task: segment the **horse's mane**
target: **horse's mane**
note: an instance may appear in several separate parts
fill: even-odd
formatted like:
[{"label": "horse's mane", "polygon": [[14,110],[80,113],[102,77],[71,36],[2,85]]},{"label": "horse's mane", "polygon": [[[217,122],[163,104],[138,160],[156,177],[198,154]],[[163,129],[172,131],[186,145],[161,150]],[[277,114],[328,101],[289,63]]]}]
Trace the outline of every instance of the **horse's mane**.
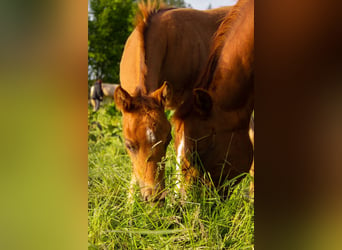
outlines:
[{"label": "horse's mane", "polygon": [[138,4],[138,8],[139,10],[136,15],[135,20],[135,25],[136,29],[140,32],[143,36],[150,22],[152,16],[161,11],[162,10],[166,9],[166,5],[162,2],[158,1],[153,1],[147,0],[146,2],[141,0]]},{"label": "horse's mane", "polygon": [[241,9],[241,5],[246,1],[241,0],[236,4],[234,5],[229,13],[225,17],[213,37],[212,47],[210,52],[208,61],[204,71],[203,71],[201,76],[198,82],[194,85],[197,87],[201,87],[205,89],[208,89],[214,75],[217,65],[219,59],[226,39],[227,35],[231,29],[236,20],[240,15]]},{"label": "horse's mane", "polygon": [[146,67],[145,48],[146,50],[145,41],[146,33],[150,25],[152,17],[156,16],[157,14],[174,8],[169,7],[161,0],[152,0],[154,1],[149,0],[145,1],[141,0],[138,4],[138,9],[139,9],[136,14],[135,21],[135,28],[140,36],[140,41],[141,41],[140,45],[141,57],[144,58],[143,64],[141,70],[143,79],[146,78],[147,69]]}]

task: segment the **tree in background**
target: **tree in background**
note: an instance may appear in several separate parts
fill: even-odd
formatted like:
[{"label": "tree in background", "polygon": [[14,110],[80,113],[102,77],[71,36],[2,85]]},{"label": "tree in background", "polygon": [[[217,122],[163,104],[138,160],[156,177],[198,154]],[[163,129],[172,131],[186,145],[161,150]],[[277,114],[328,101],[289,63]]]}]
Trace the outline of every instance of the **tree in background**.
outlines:
[{"label": "tree in background", "polygon": [[191,8],[191,5],[186,3],[184,0],[140,0],[146,3],[149,1],[152,2],[156,2],[158,7],[159,5],[159,4],[163,3],[168,6],[172,7],[183,8]]},{"label": "tree in background", "polygon": [[[88,18],[88,81],[100,78],[105,82],[119,83],[119,67],[122,54],[125,43],[129,35],[133,31],[134,25],[135,15],[137,8],[137,1],[131,0],[90,0],[91,15]],[[168,6],[181,7],[192,7],[181,0],[166,0],[164,1]]]},{"label": "tree in background", "polygon": [[131,0],[124,0],[120,1],[116,0],[91,0],[90,3],[92,16],[88,17],[88,79],[94,78],[102,78],[104,82],[119,83],[119,65],[124,45],[129,35],[133,29],[133,23],[136,6],[135,1]]},{"label": "tree in background", "polygon": [[186,4],[185,1],[181,0],[167,0],[163,2],[167,3],[166,4],[170,6],[183,8],[188,7],[186,8],[191,8],[191,5],[190,4]]}]

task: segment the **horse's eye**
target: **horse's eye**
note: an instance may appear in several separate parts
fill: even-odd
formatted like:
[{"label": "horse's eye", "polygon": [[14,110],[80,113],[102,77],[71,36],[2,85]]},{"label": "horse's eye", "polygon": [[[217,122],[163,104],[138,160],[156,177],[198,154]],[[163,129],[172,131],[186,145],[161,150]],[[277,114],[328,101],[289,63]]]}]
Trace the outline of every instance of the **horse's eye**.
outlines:
[{"label": "horse's eye", "polygon": [[133,153],[137,151],[137,146],[132,143],[133,142],[127,141],[125,143],[126,148]]}]

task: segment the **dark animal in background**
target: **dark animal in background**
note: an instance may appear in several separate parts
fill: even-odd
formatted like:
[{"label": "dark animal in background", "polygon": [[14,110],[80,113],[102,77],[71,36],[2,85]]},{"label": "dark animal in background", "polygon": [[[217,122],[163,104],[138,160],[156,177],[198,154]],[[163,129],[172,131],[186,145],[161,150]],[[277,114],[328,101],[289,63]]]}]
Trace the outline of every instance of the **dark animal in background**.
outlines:
[{"label": "dark animal in background", "polygon": [[97,111],[99,109],[100,103],[103,99],[103,97],[102,82],[101,80],[97,80],[93,86],[91,87],[90,94],[91,103],[94,109],[94,111]]},{"label": "dark animal in background", "polygon": [[113,102],[114,98],[114,93],[115,89],[120,85],[118,84],[103,83],[101,82],[103,81],[99,80],[95,82],[95,84],[91,87],[90,92],[90,101],[94,111],[96,111],[99,109],[100,105],[101,102],[106,103],[111,102],[109,103]]}]

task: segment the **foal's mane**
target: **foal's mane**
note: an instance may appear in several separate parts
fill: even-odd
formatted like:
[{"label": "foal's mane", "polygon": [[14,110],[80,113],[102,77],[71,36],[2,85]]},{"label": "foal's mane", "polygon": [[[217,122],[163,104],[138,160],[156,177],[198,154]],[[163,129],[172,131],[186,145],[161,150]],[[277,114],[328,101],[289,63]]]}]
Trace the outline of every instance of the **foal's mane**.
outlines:
[{"label": "foal's mane", "polygon": [[149,25],[151,18],[156,14],[162,11],[169,9],[163,2],[147,0],[146,2],[141,0],[138,4],[139,11],[137,12],[135,21],[135,25],[138,31],[144,36],[144,34]]},{"label": "foal's mane", "polygon": [[201,87],[205,89],[208,89],[213,78],[224,44],[227,36],[232,27],[235,22],[240,16],[241,9],[241,5],[246,1],[241,0],[233,6],[230,12],[226,15],[213,37],[212,46],[207,64],[204,71],[203,71],[201,76],[198,81],[195,85],[197,87]]},{"label": "foal's mane", "polygon": [[143,79],[147,78],[146,77],[147,71],[145,52],[146,46],[145,47],[146,41],[146,33],[149,27],[150,27],[151,19],[158,14],[168,10],[173,9],[174,8],[169,7],[161,1],[155,0],[152,1],[150,0],[145,1],[141,0],[138,4],[139,11],[137,13],[135,19],[135,27],[138,32],[140,36],[140,42],[141,40],[140,47],[141,55],[144,59],[143,64],[141,70]]}]

